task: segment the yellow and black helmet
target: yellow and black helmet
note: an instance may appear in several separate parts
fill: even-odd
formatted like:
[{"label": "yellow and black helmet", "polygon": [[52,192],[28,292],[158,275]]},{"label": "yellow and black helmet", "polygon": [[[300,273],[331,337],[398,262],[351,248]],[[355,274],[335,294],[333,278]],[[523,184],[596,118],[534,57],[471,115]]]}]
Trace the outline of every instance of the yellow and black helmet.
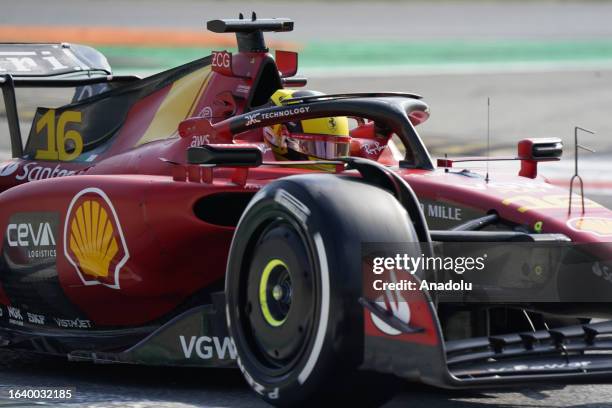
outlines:
[{"label": "yellow and black helmet", "polygon": [[[289,122],[275,125],[264,128],[264,139],[270,146],[277,160],[303,161],[308,160],[331,160],[349,155],[349,148],[350,142],[348,117],[337,116],[303,120],[298,122]],[[309,96],[324,95],[317,91],[279,89],[270,98],[270,106],[282,106],[285,99]]]}]

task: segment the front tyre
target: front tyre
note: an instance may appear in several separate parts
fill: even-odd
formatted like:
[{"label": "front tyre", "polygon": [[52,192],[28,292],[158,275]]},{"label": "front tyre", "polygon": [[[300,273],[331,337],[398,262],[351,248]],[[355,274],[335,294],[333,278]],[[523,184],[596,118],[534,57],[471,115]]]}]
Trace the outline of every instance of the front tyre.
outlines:
[{"label": "front tyre", "polygon": [[417,242],[416,234],[407,213],[392,195],[381,189],[356,180],[325,174],[289,177],[269,184],[255,196],[243,215],[236,230],[230,251],[226,279],[227,314],[229,332],[235,344],[240,368],[250,386],[268,402],[280,406],[308,405],[332,400],[376,404],[381,402],[378,385],[369,383],[365,387],[361,384],[372,377],[359,371],[363,356],[363,311],[357,300],[362,295],[361,242]]}]

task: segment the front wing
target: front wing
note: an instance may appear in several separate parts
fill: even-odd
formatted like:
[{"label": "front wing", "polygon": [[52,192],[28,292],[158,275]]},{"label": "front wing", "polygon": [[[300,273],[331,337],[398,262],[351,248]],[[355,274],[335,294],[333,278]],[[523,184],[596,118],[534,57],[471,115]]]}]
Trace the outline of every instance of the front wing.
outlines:
[{"label": "front wing", "polygon": [[398,334],[399,330],[389,330],[390,327],[402,329],[393,313],[373,313],[371,308],[364,308],[365,330],[364,369],[393,374],[403,378],[445,388],[474,388],[498,386],[506,384],[552,381],[568,383],[594,378],[612,378],[612,322],[605,322],[570,326],[552,329],[449,341],[444,341],[433,303],[427,293],[422,293],[423,299],[410,304],[411,311],[410,327]]}]

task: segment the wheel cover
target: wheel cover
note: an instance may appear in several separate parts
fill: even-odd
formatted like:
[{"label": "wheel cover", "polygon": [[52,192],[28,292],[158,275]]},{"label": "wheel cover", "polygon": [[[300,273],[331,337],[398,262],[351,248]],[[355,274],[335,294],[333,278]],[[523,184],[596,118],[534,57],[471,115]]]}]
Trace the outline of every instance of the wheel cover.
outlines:
[{"label": "wheel cover", "polygon": [[244,311],[245,317],[239,329],[250,348],[255,362],[261,370],[272,376],[284,375],[299,363],[313,341],[313,333],[318,301],[315,279],[314,263],[311,251],[299,227],[292,222],[274,217],[262,229],[252,248],[247,275],[243,278],[244,296],[239,308]]}]

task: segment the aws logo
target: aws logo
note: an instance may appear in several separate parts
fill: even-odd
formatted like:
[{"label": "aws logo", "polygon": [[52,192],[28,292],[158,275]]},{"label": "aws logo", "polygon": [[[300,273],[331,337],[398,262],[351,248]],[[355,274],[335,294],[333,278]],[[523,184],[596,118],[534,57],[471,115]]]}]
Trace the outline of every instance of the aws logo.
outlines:
[{"label": "aws logo", "polygon": [[69,206],[64,227],[64,252],[68,260],[75,268],[80,278],[85,285],[96,285],[100,284],[115,289],[120,289],[119,277],[121,269],[129,258],[129,253],[117,214],[108,196],[101,190],[97,188],[88,188],[79,192],[72,200]]},{"label": "aws logo", "polygon": [[572,229],[576,231],[584,232],[588,232],[592,233],[601,237],[612,237],[612,218],[596,217],[580,217],[568,220],[567,225]]}]

